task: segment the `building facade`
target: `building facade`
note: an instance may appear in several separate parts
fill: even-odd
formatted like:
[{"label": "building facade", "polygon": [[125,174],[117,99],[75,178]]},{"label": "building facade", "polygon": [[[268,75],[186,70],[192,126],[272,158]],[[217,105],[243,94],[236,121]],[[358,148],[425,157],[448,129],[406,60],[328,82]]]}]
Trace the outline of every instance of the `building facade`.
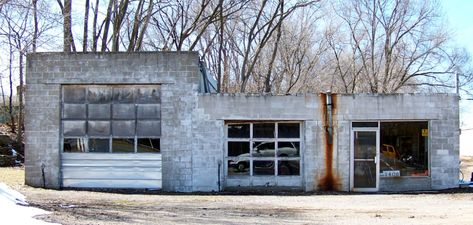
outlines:
[{"label": "building facade", "polygon": [[459,153],[459,119],[458,96],[451,94],[394,94],[390,95],[360,94],[348,95],[327,93],[278,96],[257,94],[206,94],[206,78],[199,63],[199,55],[194,52],[146,52],[142,53],[36,53],[28,56],[26,100],[26,183],[31,186],[53,188],[133,188],[183,192],[205,192],[226,190],[267,189],[361,191],[389,191],[434,190],[458,187]]}]

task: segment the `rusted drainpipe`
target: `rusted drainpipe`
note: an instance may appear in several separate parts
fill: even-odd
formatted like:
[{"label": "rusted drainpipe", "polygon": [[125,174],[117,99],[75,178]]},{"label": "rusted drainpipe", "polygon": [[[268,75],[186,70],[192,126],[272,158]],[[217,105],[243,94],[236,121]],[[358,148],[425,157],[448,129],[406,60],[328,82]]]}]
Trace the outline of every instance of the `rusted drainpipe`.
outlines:
[{"label": "rusted drainpipe", "polygon": [[319,181],[319,189],[326,191],[332,191],[337,190],[337,182],[335,177],[333,173],[333,145],[334,129],[333,125],[335,108],[336,108],[336,95],[332,95],[331,92],[327,92],[322,94],[320,100],[323,106],[322,109],[324,133],[325,167],[325,173]]},{"label": "rusted drainpipe", "polygon": [[327,118],[326,131],[328,134],[328,140],[327,138],[328,144],[332,145],[333,143],[333,113],[332,106],[333,108],[332,101],[332,95],[330,91],[327,91],[326,94],[326,112]]}]

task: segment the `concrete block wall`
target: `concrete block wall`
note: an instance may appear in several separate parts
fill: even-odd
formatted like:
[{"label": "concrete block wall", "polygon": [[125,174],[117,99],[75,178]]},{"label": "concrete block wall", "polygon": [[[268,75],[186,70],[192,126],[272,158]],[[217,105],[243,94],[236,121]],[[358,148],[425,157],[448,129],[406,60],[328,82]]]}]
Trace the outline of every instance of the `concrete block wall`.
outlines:
[{"label": "concrete block wall", "polygon": [[[199,84],[201,77],[198,65],[198,54],[193,52],[170,52],[148,53],[98,53],[94,54],[36,53],[28,56],[26,88],[26,183],[30,186],[56,188],[61,188],[60,171],[61,164],[60,143],[60,112],[61,84],[161,84],[161,138],[163,190],[184,192],[199,191],[217,191],[219,180],[222,187],[225,178],[224,173],[225,120],[271,120],[275,121],[294,120],[302,122],[302,156],[301,186],[305,191],[318,190],[320,181],[326,173],[323,110],[324,99],[320,95],[312,94],[281,96],[242,94],[199,94]],[[350,157],[351,121],[429,121],[429,137],[430,177],[416,178],[403,178],[396,181],[383,178],[380,183],[386,190],[441,189],[457,186],[459,134],[458,102],[456,95],[415,95],[411,94],[381,95],[357,94],[359,95],[337,95],[336,108],[334,118],[334,144],[332,170],[339,190],[348,191],[350,187]],[[45,184],[42,180],[41,165],[44,165]],[[218,168],[220,163],[220,178]]]},{"label": "concrete block wall", "polygon": [[60,175],[60,93],[62,84],[161,84],[161,127],[162,131],[161,146],[163,161],[163,189],[171,191],[192,191],[192,150],[193,139],[191,114],[196,107],[197,97],[201,75],[198,64],[199,57],[197,52],[141,52],[139,53],[78,53],[74,54],[58,53],[37,53],[28,55],[26,87],[26,118],[25,122],[26,150],[26,184],[37,187],[43,186],[41,175],[41,165],[45,164],[46,188],[59,188],[61,184]]},{"label": "concrete block wall", "polygon": [[[380,178],[380,191],[397,191],[418,190],[441,189],[458,187],[459,155],[459,115],[458,96],[454,94],[399,94],[387,95],[365,94],[358,94],[356,95],[337,95],[338,105],[337,115],[338,123],[342,121],[346,123],[352,121],[429,121],[429,155],[430,177],[418,177]],[[348,138],[339,144],[339,148],[347,149],[349,154],[350,139]],[[350,131],[346,130],[339,133],[339,142],[341,137],[349,137]]]},{"label": "concrete block wall", "polygon": [[[458,161],[459,154],[458,149],[458,103],[456,95],[446,94],[434,94],[430,95],[414,94],[397,94],[391,95],[360,94],[356,95],[337,95],[336,108],[334,118],[334,145],[332,167],[337,189],[343,191],[350,191],[350,169],[351,121],[429,121],[430,137],[429,151],[430,155],[430,177],[381,178],[380,183],[380,191],[396,191],[438,189],[451,188],[457,186]],[[278,96],[242,94],[222,94],[210,95],[199,95],[198,108],[199,114],[194,121],[205,119],[209,124],[212,120],[221,122],[211,125],[212,129],[218,129],[217,137],[211,137],[209,141],[222,148],[213,152],[223,158],[224,133],[222,129],[225,120],[275,120],[298,120],[303,121],[304,138],[303,167],[303,189],[307,191],[318,190],[321,179],[326,175],[324,138],[325,128],[323,123],[322,110],[323,103],[320,95]],[[195,133],[206,128],[196,127]]]}]

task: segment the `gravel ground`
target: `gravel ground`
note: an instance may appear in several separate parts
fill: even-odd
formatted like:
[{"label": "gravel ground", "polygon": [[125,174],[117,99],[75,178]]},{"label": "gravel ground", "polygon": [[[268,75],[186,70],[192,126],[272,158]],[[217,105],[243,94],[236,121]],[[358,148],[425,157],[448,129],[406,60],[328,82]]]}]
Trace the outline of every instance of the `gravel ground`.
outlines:
[{"label": "gravel ground", "polygon": [[0,180],[6,183],[26,196],[31,205],[52,212],[51,214],[39,216],[40,220],[64,224],[381,224],[385,225],[392,224],[473,224],[473,191],[465,189],[460,189],[447,192],[437,193],[385,194],[350,194],[344,193],[285,195],[223,195],[201,194],[192,195],[188,194],[126,194],[68,190],[64,191],[48,190],[28,187],[23,185],[23,172],[22,168],[8,169],[1,168],[0,173]]}]

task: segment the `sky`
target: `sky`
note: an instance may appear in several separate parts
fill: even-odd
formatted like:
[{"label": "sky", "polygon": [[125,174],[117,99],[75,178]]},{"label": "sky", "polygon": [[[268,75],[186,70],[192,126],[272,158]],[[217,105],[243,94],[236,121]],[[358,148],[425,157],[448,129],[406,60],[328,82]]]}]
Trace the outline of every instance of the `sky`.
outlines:
[{"label": "sky", "polygon": [[[441,0],[440,2],[446,15],[449,25],[458,44],[466,48],[471,56],[473,57],[473,0]],[[473,155],[473,100],[466,100],[464,99],[460,101],[461,113],[461,123],[460,150],[460,155]]]}]

